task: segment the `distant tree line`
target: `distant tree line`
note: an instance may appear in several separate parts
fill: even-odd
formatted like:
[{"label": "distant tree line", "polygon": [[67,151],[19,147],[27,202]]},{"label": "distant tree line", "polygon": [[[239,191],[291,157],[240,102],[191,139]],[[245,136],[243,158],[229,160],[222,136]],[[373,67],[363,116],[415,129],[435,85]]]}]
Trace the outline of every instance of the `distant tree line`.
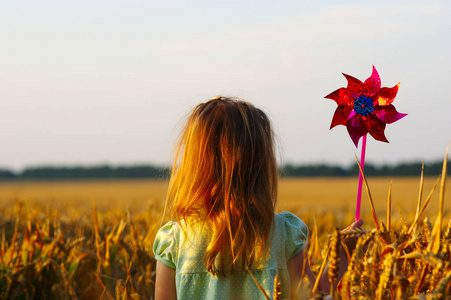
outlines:
[{"label": "distant tree line", "polygon": [[[153,178],[168,178],[170,172],[168,167],[160,167],[145,165],[138,166],[125,166],[119,167],[103,166],[81,167],[58,167],[48,166],[27,168],[20,172],[15,172],[5,169],[0,169],[0,180],[49,180],[72,179],[122,179]],[[280,173],[282,177],[344,177],[357,176],[359,171],[357,164],[347,167],[332,165],[321,164],[315,165],[296,165],[288,164],[280,168]],[[370,163],[366,163],[365,168],[365,175],[370,176],[418,176],[421,174],[422,162],[413,162],[411,163],[403,163],[395,165],[388,165],[376,166]],[[424,172],[424,176],[438,176],[442,171],[442,162],[425,163]],[[450,174],[451,165],[446,173]]]},{"label": "distant tree line", "polygon": [[[343,177],[358,176],[359,170],[357,163],[349,167],[345,167],[321,164],[317,165],[310,165],[294,166],[289,164],[284,166],[281,171],[281,176],[292,177]],[[367,162],[364,167],[364,172],[366,176],[418,176],[421,174],[422,166],[422,162],[414,162],[410,163],[403,163],[395,165],[388,165],[376,166]],[[442,173],[443,162],[434,162],[426,164],[425,162],[424,171],[424,176],[437,176]],[[447,174],[450,174],[451,166],[447,168]],[[449,165],[450,161],[448,160],[447,164]]]},{"label": "distant tree line", "polygon": [[143,166],[116,167],[106,166],[78,167],[39,167],[27,168],[21,172],[16,173],[9,170],[0,170],[0,180],[45,180],[68,179],[116,179],[127,178],[131,179],[142,178],[163,178],[168,177],[169,172],[169,168],[162,168],[151,166],[141,165]]}]

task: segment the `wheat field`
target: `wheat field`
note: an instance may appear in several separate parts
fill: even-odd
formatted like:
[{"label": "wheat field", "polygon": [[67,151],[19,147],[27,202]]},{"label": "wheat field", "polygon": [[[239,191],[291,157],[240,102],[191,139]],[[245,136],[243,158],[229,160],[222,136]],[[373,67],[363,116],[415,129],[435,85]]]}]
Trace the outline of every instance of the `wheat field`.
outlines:
[{"label": "wheat field", "polygon": [[[47,206],[62,209],[92,210],[95,203],[98,210],[115,208],[116,209],[137,209],[145,207],[150,203],[154,205],[162,205],[165,200],[168,184],[167,180],[106,180],[74,181],[10,182],[0,182],[0,208],[8,207],[18,200],[30,205]],[[323,212],[337,210],[341,212],[351,210],[355,207],[355,202],[357,190],[357,178],[282,178],[279,182],[278,209],[294,211],[300,215],[304,212],[310,212],[314,211]],[[420,177],[398,177],[394,178],[380,177],[368,178],[369,186],[378,210],[385,212],[388,192],[390,183],[392,182],[392,193],[394,210],[401,210],[408,214],[414,214],[417,203],[420,183]],[[428,206],[426,213],[434,215],[438,208],[438,192]],[[424,194],[429,193],[437,178],[427,176],[424,180]],[[451,207],[451,194],[447,193],[445,197],[445,210],[449,211]],[[369,210],[366,204],[367,198],[364,190],[362,198],[364,212]],[[447,179],[448,186],[451,179]]]},{"label": "wheat field", "polygon": [[[14,182],[0,184],[0,299],[153,299],[155,264],[152,252],[153,239],[162,222],[164,201],[168,182],[164,180],[118,180],[108,181]],[[451,225],[447,223],[450,217],[451,195],[444,193],[444,206],[440,208],[440,184],[450,184],[450,180],[439,182],[424,211],[413,227],[419,195],[420,178],[367,178],[380,227],[376,230],[366,192],[362,197],[362,215],[365,220],[364,230],[350,233],[360,237],[355,256],[350,257],[350,269],[344,276],[340,293],[328,296],[309,288],[304,281],[299,292],[315,298],[332,297],[339,299],[408,299],[436,299],[445,298],[450,289],[451,271],[450,261]],[[315,273],[319,273],[326,256],[337,244],[330,235],[342,235],[336,228],[343,228],[353,222],[357,183],[357,178],[282,178],[279,187],[278,211],[288,210],[302,218],[309,227],[309,260]],[[438,178],[425,178],[422,206]],[[391,215],[387,218],[387,201],[391,181]],[[433,229],[435,221],[442,217],[440,235]]]}]

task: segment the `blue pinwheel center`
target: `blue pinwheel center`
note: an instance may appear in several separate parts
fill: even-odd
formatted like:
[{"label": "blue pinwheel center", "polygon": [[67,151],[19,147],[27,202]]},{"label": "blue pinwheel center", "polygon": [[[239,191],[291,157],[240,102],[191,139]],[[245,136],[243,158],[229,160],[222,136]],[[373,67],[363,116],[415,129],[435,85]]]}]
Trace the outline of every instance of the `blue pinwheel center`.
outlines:
[{"label": "blue pinwheel center", "polygon": [[360,95],[360,97],[355,100],[354,103],[354,110],[356,114],[359,114],[363,116],[367,116],[374,111],[373,102],[373,100],[371,98]]}]

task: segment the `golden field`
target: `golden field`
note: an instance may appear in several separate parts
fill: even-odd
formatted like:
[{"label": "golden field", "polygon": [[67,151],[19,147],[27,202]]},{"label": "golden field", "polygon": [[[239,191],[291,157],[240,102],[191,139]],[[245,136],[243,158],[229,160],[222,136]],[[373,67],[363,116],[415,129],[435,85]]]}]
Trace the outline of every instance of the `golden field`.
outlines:
[{"label": "golden field", "polygon": [[[0,208],[10,207],[18,200],[28,205],[56,208],[63,210],[76,210],[86,212],[91,212],[95,204],[99,211],[114,209],[119,210],[128,209],[134,211],[144,209],[150,204],[157,206],[162,206],[165,200],[168,182],[162,180],[114,180],[90,181],[24,182],[0,183]],[[279,183],[278,209],[291,211],[301,216],[305,213],[310,213],[314,212],[323,213],[333,212],[339,214],[346,212],[353,213],[357,191],[357,178],[282,178]],[[378,213],[385,214],[390,183],[392,183],[393,212],[395,216],[400,210],[407,216],[415,213],[419,193],[420,179],[415,177],[399,177],[395,178],[377,177],[373,178],[369,177],[368,184]],[[427,216],[432,217],[437,213],[438,205],[438,191],[436,191],[426,210]],[[437,179],[432,177],[425,177],[424,182],[423,198],[428,195]],[[369,213],[368,197],[364,188],[362,195],[362,213]],[[445,195],[445,212],[451,212],[451,192]],[[451,179],[447,179],[447,185],[450,185]]]},{"label": "golden field", "polygon": [[[155,263],[152,252],[153,239],[162,221],[164,201],[168,182],[164,180],[114,180],[108,181],[15,182],[9,183],[0,183],[0,299],[152,299]],[[363,241],[358,249],[367,249],[373,258],[360,252],[350,260],[352,269],[344,276],[342,293],[333,295],[337,298],[360,298],[394,299],[401,295],[419,295],[440,299],[450,290],[451,272],[450,260],[451,228],[448,222],[451,210],[451,193],[444,194],[443,220],[438,240],[433,228],[439,212],[440,181],[417,225],[413,226],[419,193],[420,179],[415,177],[403,178],[368,178],[369,186],[380,223],[387,224],[387,201],[390,182],[392,204],[391,229],[382,227],[376,232],[366,191],[362,194],[362,215],[365,220],[365,232],[355,231],[353,236],[361,236]],[[334,227],[342,228],[353,221],[357,184],[357,178],[284,178],[280,180],[278,211],[288,210],[296,214],[306,222],[310,229],[309,244],[309,258],[313,270],[318,273],[325,256],[336,246],[329,238],[330,234],[341,235]],[[430,192],[438,178],[425,178],[422,205]],[[355,275],[359,270],[370,270],[361,274]],[[391,273],[383,273],[388,267]],[[374,278],[365,274],[376,274]],[[451,183],[447,178],[446,185]]]}]

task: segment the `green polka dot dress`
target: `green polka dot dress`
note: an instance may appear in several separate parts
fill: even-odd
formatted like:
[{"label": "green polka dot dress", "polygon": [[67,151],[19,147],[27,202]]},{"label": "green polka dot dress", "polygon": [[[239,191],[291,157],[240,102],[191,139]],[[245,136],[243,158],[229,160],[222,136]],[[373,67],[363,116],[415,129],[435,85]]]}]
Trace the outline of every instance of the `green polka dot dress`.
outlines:
[{"label": "green polka dot dress", "polygon": [[[186,236],[182,232],[179,224],[175,222],[169,222],[158,231],[153,248],[155,258],[176,271],[176,290],[178,299],[266,299],[250,275],[245,271],[237,271],[224,277],[214,275],[205,270],[204,259],[205,251],[209,242],[207,231],[200,228],[190,230]],[[275,220],[271,237],[271,246],[268,257],[262,262],[253,265],[252,272],[256,279],[264,289],[269,297],[273,297],[274,277],[279,274],[281,282],[282,299],[291,299],[290,279],[287,268],[287,261],[296,255],[307,245],[308,227],[296,216],[287,212],[275,215]]]}]

